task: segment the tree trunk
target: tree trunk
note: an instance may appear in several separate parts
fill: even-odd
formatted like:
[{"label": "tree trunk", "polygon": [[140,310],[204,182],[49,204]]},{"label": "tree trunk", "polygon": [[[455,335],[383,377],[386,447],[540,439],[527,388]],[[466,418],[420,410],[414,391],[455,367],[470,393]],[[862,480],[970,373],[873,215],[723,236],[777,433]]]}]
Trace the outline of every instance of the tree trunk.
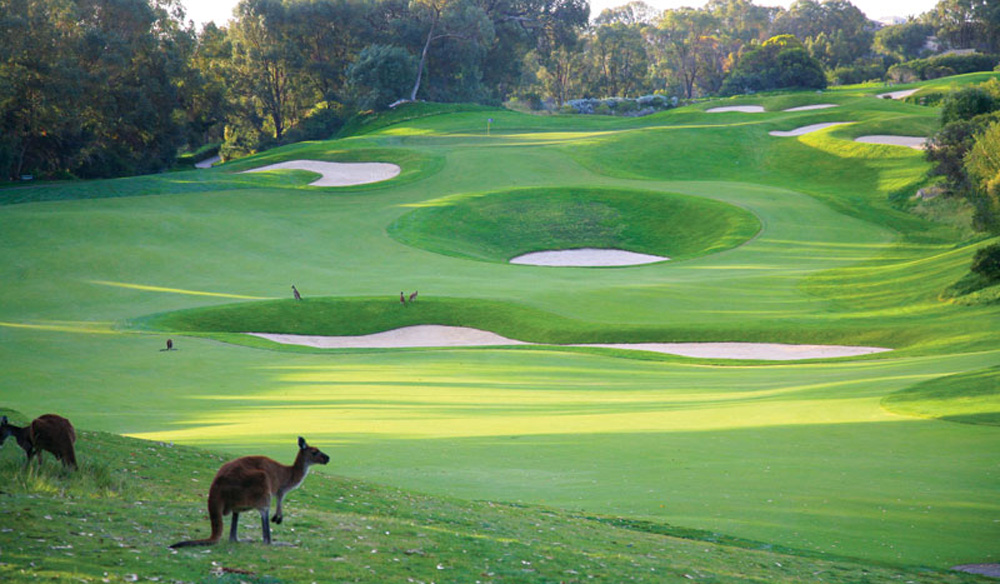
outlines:
[{"label": "tree trunk", "polygon": [[422,52],[415,83],[410,96],[410,101],[416,101],[416,97],[419,90],[422,78],[422,74],[426,63],[426,60],[430,45],[434,37],[434,33],[440,16],[438,12],[433,20],[424,46]]}]

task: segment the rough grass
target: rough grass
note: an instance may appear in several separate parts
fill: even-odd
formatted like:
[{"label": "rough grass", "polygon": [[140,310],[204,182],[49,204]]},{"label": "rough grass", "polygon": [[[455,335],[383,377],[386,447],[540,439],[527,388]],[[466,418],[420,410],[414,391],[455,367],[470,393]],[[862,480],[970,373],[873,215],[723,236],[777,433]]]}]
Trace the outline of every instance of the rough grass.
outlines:
[{"label": "rough grass", "polygon": [[[274,541],[292,545],[262,546],[256,521],[242,521],[241,538],[250,541],[204,549],[173,551],[166,547],[177,540],[204,535],[209,525],[203,509],[207,485],[224,458],[210,452],[83,431],[80,443],[85,472],[68,475],[53,473],[44,484],[21,485],[11,474],[8,449],[0,450],[0,509],[5,519],[0,539],[4,554],[0,575],[5,582],[100,582],[159,581],[235,582],[477,582],[686,582],[692,579],[716,582],[872,582],[954,583],[975,581],[961,574],[875,565],[842,558],[824,558],[790,549],[774,550],[757,542],[720,538],[718,534],[679,529],[666,524],[581,515],[547,507],[514,505],[490,501],[468,502],[419,494],[339,477],[335,468],[315,471],[286,501],[285,523],[273,526]],[[88,464],[108,467],[130,496],[79,496]]]}]

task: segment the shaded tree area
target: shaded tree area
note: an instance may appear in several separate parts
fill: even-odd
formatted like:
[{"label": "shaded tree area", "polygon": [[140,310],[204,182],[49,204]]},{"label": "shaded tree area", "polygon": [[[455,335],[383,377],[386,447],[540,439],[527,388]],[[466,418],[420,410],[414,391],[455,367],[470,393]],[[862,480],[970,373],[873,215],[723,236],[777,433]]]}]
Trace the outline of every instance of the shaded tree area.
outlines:
[{"label": "shaded tree area", "polygon": [[1000,233],[1000,81],[995,80],[956,91],[945,97],[941,111],[942,127],[930,138],[926,156],[934,165],[933,174],[942,176],[946,195],[966,198],[974,209],[974,226],[979,230]]},{"label": "shaded tree area", "polygon": [[195,44],[194,32],[180,23],[180,10],[173,0],[157,0],[152,3],[124,0],[0,0],[0,115],[0,167],[5,178],[29,174],[101,177],[158,171],[171,166],[186,134],[184,102],[200,84],[189,63]]},{"label": "shaded tree area", "polygon": [[[575,99],[634,98],[632,105],[669,103],[713,95],[792,88],[813,88],[885,78],[887,71],[902,80],[982,67],[996,60],[984,55],[927,58],[937,48],[998,51],[998,3],[979,0],[940,0],[935,10],[901,24],[883,27],[871,21],[847,0],[797,0],[787,9],[755,5],[751,0],[710,0],[701,7],[658,10],[639,0],[603,11],[592,20],[588,0],[241,0],[229,22],[196,28],[186,19],[178,0],[0,0],[0,180],[24,175],[102,177],[161,171],[171,167],[179,152],[215,143],[227,159],[292,141],[330,138],[358,112],[378,111],[407,100],[500,104],[517,97],[535,107],[552,109]],[[613,113],[633,115],[649,108],[613,106]],[[957,136],[968,130],[957,125],[949,130]]]}]

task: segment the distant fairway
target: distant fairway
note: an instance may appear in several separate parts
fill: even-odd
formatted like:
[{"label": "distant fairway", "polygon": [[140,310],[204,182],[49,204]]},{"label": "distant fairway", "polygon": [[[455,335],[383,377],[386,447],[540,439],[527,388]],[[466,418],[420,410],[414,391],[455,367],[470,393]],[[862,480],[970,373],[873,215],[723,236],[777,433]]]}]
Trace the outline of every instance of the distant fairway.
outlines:
[{"label": "distant fairway", "polygon": [[[1000,399],[995,368],[1000,360],[1000,310],[995,304],[963,306],[938,296],[964,275],[979,243],[892,205],[924,184],[927,164],[915,149],[854,143],[863,134],[928,135],[937,125],[937,110],[863,95],[868,89],[725,100],[722,105],[763,105],[767,112],[707,114],[705,103],[643,118],[537,117],[498,110],[445,112],[378,127],[344,140],[300,144],[207,170],[107,181],[0,190],[0,379],[0,404],[31,416],[56,410],[83,428],[285,458],[288,442],[301,433],[332,456],[327,473],[471,499],[538,503],[706,530],[826,554],[935,567],[999,561]],[[565,348],[346,350],[288,349],[240,334],[245,327],[306,334],[362,334],[420,323],[474,326],[519,339],[549,343],[723,341],[884,346],[894,351],[862,358],[782,363],[712,361],[602,349]],[[505,263],[518,250],[573,246],[588,237],[675,257],[672,261],[626,268],[543,268]],[[316,174],[294,170],[245,175],[238,172],[287,160],[381,161],[403,168],[397,179],[356,187],[309,187]],[[772,137],[769,132],[842,121],[855,122],[795,137]],[[506,196],[525,207],[520,215],[497,203]],[[398,299],[416,289],[421,297],[407,308]],[[556,238],[540,229],[555,222],[566,228]],[[839,107],[783,112],[815,102]],[[302,303],[291,299],[292,283],[304,294]],[[581,192],[587,197],[576,206],[563,204]],[[160,351],[171,337],[177,351]]]}]

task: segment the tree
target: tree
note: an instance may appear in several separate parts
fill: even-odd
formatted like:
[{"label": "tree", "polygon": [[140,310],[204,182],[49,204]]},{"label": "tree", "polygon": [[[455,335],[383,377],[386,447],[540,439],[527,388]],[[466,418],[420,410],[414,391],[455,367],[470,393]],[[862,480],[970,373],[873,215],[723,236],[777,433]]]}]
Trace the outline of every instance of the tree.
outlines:
[{"label": "tree", "polygon": [[639,25],[627,25],[621,22],[613,22],[609,24],[597,26],[590,38],[590,57],[596,76],[597,89],[606,96],[626,97],[638,95],[644,90],[648,65],[645,43]]},{"label": "tree", "polygon": [[759,47],[751,50],[742,56],[738,64],[724,82],[721,91],[728,95],[758,91],[763,91],[787,88],[802,88],[821,89],[826,87],[826,80],[821,64],[807,53],[800,42],[793,35],[780,35],[767,40]]},{"label": "tree", "polygon": [[[293,83],[296,67],[302,62],[293,42],[285,5],[279,0],[242,0],[236,8],[237,17],[230,28],[233,51],[231,61],[232,86],[244,123],[258,124],[264,118],[270,122],[270,133],[277,140],[281,140],[287,126],[295,120],[300,104],[294,99],[297,88]],[[316,99],[306,100],[314,103]]]},{"label": "tree", "polygon": [[1000,53],[1000,3],[993,0],[940,0],[932,11],[925,15],[925,21],[935,28],[937,36],[948,49],[975,49],[985,53]]},{"label": "tree", "polygon": [[925,46],[928,38],[934,34],[934,28],[929,24],[914,20],[910,20],[905,23],[883,27],[875,33],[873,47],[879,53],[892,56],[904,61],[920,58],[926,51]]},{"label": "tree", "polygon": [[409,99],[415,101],[419,92],[432,46],[435,42],[448,39],[462,41],[471,48],[477,48],[492,41],[494,34],[493,26],[483,9],[476,5],[470,0],[412,0],[410,7],[412,13],[426,29],[423,46],[421,50],[416,76]]},{"label": "tree", "polygon": [[846,0],[796,0],[788,10],[778,14],[771,29],[772,35],[791,34],[798,38],[809,51],[811,56],[819,60],[830,69],[840,66],[848,65],[870,53],[876,25],[870,22],[860,10]]},{"label": "tree", "polygon": [[996,121],[986,128],[984,132],[977,137],[965,160],[965,168],[971,180],[972,186],[970,199],[975,209],[974,223],[981,229],[996,232],[1000,231],[1000,121]]},{"label": "tree", "polygon": [[650,29],[648,33],[649,42],[658,58],[660,69],[670,76],[675,83],[681,87],[685,98],[695,97],[695,87],[703,87],[708,94],[718,90],[728,52],[716,34],[720,24],[719,19],[710,12],[688,8],[664,11],[655,29]]},{"label": "tree", "polygon": [[987,89],[977,86],[972,86],[953,92],[946,96],[942,103],[941,120],[943,124],[961,120],[970,120],[979,115],[989,113],[1000,109],[1000,98],[993,96]]},{"label": "tree", "polygon": [[404,97],[412,86],[417,70],[417,59],[403,48],[389,45],[370,45],[361,51],[357,59],[348,69],[349,85],[354,93],[357,106],[363,110],[373,109],[378,110],[384,109],[394,102]]}]

